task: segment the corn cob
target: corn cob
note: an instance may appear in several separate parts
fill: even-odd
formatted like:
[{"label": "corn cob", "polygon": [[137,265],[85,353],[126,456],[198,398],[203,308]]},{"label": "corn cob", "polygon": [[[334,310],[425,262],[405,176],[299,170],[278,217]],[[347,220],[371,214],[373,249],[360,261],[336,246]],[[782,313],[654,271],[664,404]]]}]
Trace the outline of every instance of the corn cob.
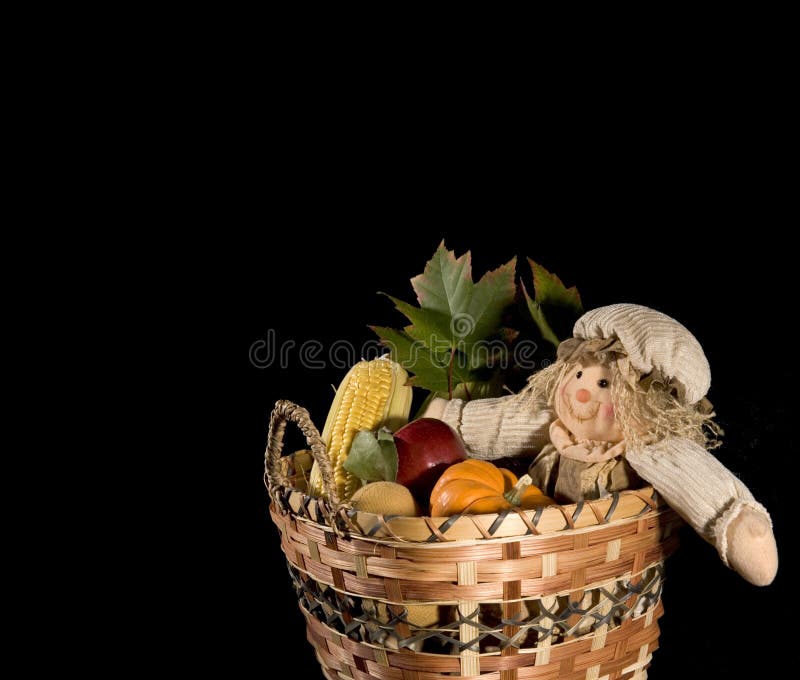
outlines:
[{"label": "corn cob", "polygon": [[[361,485],[361,481],[343,468],[355,434],[361,430],[376,430],[385,427],[394,432],[408,421],[412,397],[412,388],[406,385],[408,373],[398,364],[386,356],[370,361],[362,360],[350,369],[338,389],[325,423],[322,435],[334,472],[334,478],[339,500],[348,500]],[[309,480],[309,493],[314,496],[327,497],[319,468],[315,462]]]}]

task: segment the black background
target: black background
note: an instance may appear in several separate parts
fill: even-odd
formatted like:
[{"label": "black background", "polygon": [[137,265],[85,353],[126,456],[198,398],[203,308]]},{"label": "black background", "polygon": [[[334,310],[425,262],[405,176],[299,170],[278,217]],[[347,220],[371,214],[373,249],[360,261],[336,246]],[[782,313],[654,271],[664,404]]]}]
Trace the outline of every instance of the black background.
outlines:
[{"label": "black background", "polygon": [[[330,192],[318,181],[309,194],[294,191],[280,200],[283,216],[271,221],[270,228],[242,238],[226,238],[217,255],[225,270],[210,269],[213,296],[225,313],[214,334],[225,362],[227,429],[225,458],[236,463],[231,505],[237,512],[227,525],[225,556],[235,575],[227,578],[223,601],[231,608],[232,658],[268,665],[275,654],[291,654],[299,677],[320,677],[284,564],[277,533],[268,518],[266,493],[261,478],[268,415],[276,399],[290,399],[307,407],[320,428],[325,420],[334,385],[344,376],[344,369],[303,369],[293,348],[288,367],[255,368],[249,360],[250,347],[274,328],[278,342],[319,340],[326,349],[337,339],[360,345],[374,337],[366,324],[401,324],[401,318],[378,290],[412,301],[409,278],[420,272],[442,237],[458,254],[471,249],[475,278],[515,256],[531,256],[580,290],[585,309],[617,302],[633,302],[657,308],[684,323],[702,343],[712,367],[711,398],[727,435],[718,455],[771,511],[782,560],[776,583],[766,588],[752,587],[723,565],[712,547],[684,528],[681,550],[668,560],[660,643],[650,673],[653,680],[677,677],[744,677],[765,671],[765,656],[778,666],[790,654],[783,639],[792,623],[788,584],[795,567],[788,555],[793,444],[797,375],[793,362],[793,340],[783,321],[795,311],[794,254],[779,234],[784,218],[781,181],[758,164],[717,158],[714,163],[663,178],[622,176],[606,191],[570,190],[571,181],[526,186],[511,180],[487,193],[479,181],[440,192],[434,168],[419,182],[410,179],[388,190],[379,179]],[[295,182],[289,177],[276,181],[274,196]]]}]

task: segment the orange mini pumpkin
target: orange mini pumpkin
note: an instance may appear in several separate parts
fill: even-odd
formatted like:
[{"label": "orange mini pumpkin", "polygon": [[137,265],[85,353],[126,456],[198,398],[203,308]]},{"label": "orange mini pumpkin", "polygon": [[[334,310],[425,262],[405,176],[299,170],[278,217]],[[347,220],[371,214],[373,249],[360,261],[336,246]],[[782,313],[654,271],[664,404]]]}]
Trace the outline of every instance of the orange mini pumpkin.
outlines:
[{"label": "orange mini pumpkin", "polygon": [[553,503],[552,499],[543,495],[541,491],[530,483],[530,476],[524,475],[520,480],[509,470],[498,468],[488,461],[472,459],[451,466],[444,472],[435,485],[430,497],[431,509],[431,516],[448,516],[456,514],[474,514],[493,513],[516,507],[530,509]]}]

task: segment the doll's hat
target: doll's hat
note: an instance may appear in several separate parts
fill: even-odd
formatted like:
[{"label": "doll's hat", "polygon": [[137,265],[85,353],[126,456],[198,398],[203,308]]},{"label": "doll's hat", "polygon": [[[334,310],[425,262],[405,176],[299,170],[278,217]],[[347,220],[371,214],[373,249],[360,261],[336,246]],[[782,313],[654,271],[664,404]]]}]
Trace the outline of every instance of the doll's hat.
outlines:
[{"label": "doll's hat", "polygon": [[617,304],[594,309],[584,314],[576,323],[573,330],[574,337],[582,339],[605,338],[617,338],[625,349],[631,366],[643,376],[657,370],[674,385],[680,400],[688,404],[693,404],[701,400],[709,389],[711,380],[709,363],[697,339],[681,324],[663,313],[636,304]]}]

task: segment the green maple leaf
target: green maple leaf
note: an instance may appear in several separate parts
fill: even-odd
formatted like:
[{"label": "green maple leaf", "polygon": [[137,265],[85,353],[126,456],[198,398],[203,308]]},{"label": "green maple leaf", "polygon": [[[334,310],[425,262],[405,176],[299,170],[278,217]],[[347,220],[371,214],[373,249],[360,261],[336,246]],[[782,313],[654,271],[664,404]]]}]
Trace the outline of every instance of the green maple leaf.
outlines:
[{"label": "green maple leaf", "polygon": [[471,252],[457,258],[453,251],[448,251],[443,241],[425,267],[423,274],[413,278],[411,282],[420,306],[416,307],[391,296],[387,296],[411,323],[402,332],[385,328],[373,328],[385,344],[392,346],[393,356],[408,370],[414,374],[413,383],[431,390],[451,394],[457,385],[482,382],[474,371],[481,367],[480,354],[475,351],[479,344],[498,333],[503,312],[514,300],[516,258],[495,270],[487,273],[475,284],[472,279]]},{"label": "green maple leaf", "polygon": [[410,382],[415,385],[436,392],[448,392],[449,388],[448,379],[448,366],[449,354],[438,358],[423,342],[412,337],[405,332],[385,327],[372,326],[370,327],[380,338],[383,345],[390,349],[392,359],[415,375]]},{"label": "green maple leaf", "polygon": [[411,325],[403,329],[410,337],[423,343],[434,350],[439,349],[443,351],[449,350],[452,344],[449,315],[437,311],[421,309],[413,306],[383,292],[394,304],[396,309],[402,313],[411,321]]},{"label": "green maple leaf", "polygon": [[575,286],[566,288],[559,277],[529,258],[528,261],[533,272],[533,282],[535,298],[530,297],[523,283],[520,284],[531,316],[539,329],[543,338],[557,347],[560,340],[553,328],[553,318],[559,318],[563,320],[565,326],[574,321],[582,314],[583,308],[578,291]]},{"label": "green maple leaf", "polygon": [[443,313],[451,317],[465,311],[472,288],[471,255],[469,251],[457,259],[453,251],[447,251],[443,240],[431,259],[426,264],[423,273],[410,280],[422,308]]},{"label": "green maple leaf", "polygon": [[[472,279],[471,253],[467,252],[458,259],[442,242],[422,274],[410,280],[421,308],[414,308],[409,305],[399,310],[406,314],[415,326],[419,324],[409,312],[409,307],[416,312],[416,317],[423,316],[430,325],[435,323],[440,334],[448,339],[451,347],[463,352],[469,357],[477,344],[496,334],[499,328],[503,312],[514,300],[516,258],[495,270],[488,272],[475,284]],[[447,329],[442,328],[446,320]]]},{"label": "green maple leaf", "polygon": [[498,330],[503,311],[514,299],[516,258],[495,270],[487,273],[475,284],[472,280],[471,255],[469,251],[457,259],[454,252],[447,250],[443,241],[425,267],[423,274],[414,277],[411,282],[420,304],[420,311],[443,316],[448,319],[450,340],[455,343],[459,341],[468,346],[486,338]]}]

